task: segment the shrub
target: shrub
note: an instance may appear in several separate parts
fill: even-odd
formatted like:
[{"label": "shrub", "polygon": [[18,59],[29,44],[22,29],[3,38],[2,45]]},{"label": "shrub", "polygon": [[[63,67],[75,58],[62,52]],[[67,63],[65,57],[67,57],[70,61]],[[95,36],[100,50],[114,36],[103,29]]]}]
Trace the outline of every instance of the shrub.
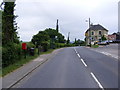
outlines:
[{"label": "shrub", "polygon": [[55,46],[56,44],[56,48],[66,47],[65,46],[65,44],[63,43],[56,43]]},{"label": "shrub", "polygon": [[48,51],[49,46],[49,42],[47,41],[45,41],[41,43],[42,47],[44,52]]},{"label": "shrub", "polygon": [[22,55],[21,50],[21,44],[16,44],[12,43],[14,44],[9,44],[3,47],[2,48],[2,66],[5,67],[16,62],[17,60],[21,58]]}]

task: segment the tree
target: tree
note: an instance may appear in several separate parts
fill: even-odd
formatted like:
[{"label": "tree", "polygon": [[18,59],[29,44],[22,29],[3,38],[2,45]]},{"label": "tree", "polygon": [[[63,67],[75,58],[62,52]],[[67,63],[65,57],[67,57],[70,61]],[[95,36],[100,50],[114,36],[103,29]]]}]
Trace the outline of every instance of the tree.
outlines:
[{"label": "tree", "polygon": [[67,44],[71,43],[70,42],[70,39],[69,38],[70,32],[68,33]]},{"label": "tree", "polygon": [[64,40],[65,37],[60,33],[58,33],[56,42],[59,43],[65,43],[65,38]]},{"label": "tree", "polygon": [[45,29],[45,30],[48,34],[50,37],[52,41],[53,39],[53,42],[58,43],[65,43],[65,40],[63,35],[54,29],[48,28],[50,29]]},{"label": "tree", "polygon": [[54,29],[49,28],[44,30],[46,31],[44,32],[48,32],[47,33],[50,37],[51,38],[56,38],[54,37],[58,35],[58,32]]},{"label": "tree", "polygon": [[2,17],[2,44],[5,45],[9,43],[19,43],[19,38],[18,40],[16,29],[17,31],[17,23],[15,21],[16,15],[15,17],[14,12],[15,2],[5,2],[4,7],[4,9]]},{"label": "tree", "polygon": [[39,33],[33,36],[32,40],[33,44],[35,44],[37,48],[39,44],[40,45],[42,46],[42,43],[46,41],[49,41],[50,39],[49,34],[48,36],[47,32],[43,31],[39,31]]},{"label": "tree", "polygon": [[75,37],[75,39],[74,43],[75,45],[77,41]]},{"label": "tree", "polygon": [[103,34],[102,38],[102,42],[103,41],[107,40],[105,36]]},{"label": "tree", "polygon": [[48,44],[48,48],[49,47],[53,49],[56,48],[56,43],[64,43],[65,41],[64,36],[60,33],[55,30],[56,29],[47,28],[49,29],[45,29],[44,31],[39,31],[39,33],[33,36],[32,40],[31,40],[36,46],[37,48],[40,44],[42,46],[46,46],[46,48]]}]

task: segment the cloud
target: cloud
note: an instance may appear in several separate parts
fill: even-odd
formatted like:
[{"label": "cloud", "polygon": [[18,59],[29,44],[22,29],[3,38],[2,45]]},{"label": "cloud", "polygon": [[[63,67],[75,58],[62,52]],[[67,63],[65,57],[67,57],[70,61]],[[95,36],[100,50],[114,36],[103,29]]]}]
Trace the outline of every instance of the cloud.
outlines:
[{"label": "cloud", "polygon": [[76,38],[84,39],[84,33],[87,29],[88,27],[88,23],[84,22],[90,17],[91,18],[91,22],[93,22],[93,24],[102,24],[105,28],[109,29],[109,31],[110,33],[115,32],[117,32],[117,28],[118,14],[118,9],[117,4],[118,6],[118,0],[17,0],[16,3],[16,11],[15,13],[19,16],[17,19],[18,25],[20,26],[20,30],[18,30],[20,36],[23,41],[30,41],[31,39],[34,34],[38,33],[39,30],[43,30],[47,28],[55,28],[56,26],[56,20],[59,19],[59,22],[60,32],[67,37],[68,32],[71,32],[70,37],[71,40],[73,40]]}]

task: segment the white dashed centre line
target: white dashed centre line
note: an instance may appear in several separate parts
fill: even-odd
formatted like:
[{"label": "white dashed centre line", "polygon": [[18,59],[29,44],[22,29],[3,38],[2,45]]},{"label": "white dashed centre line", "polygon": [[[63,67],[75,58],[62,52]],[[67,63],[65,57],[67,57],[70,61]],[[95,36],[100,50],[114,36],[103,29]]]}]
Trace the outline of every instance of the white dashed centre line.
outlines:
[{"label": "white dashed centre line", "polygon": [[[81,60],[85,67],[87,67],[87,65],[82,58]],[[76,49],[74,48],[75,51],[79,58],[81,58]]]},{"label": "white dashed centre line", "polygon": [[93,77],[101,89],[104,90],[103,86],[101,84],[92,72],[91,73],[92,77]]},{"label": "white dashed centre line", "polygon": [[74,47],[74,49],[77,55],[79,53],[77,51]]},{"label": "white dashed centre line", "polygon": [[87,67],[87,65],[82,58],[81,60],[85,67]]},{"label": "white dashed centre line", "polygon": [[[94,79],[97,83],[99,87],[103,90],[104,90],[103,86],[101,84],[92,72],[90,73]],[[75,48],[74,49],[79,58],[81,58],[81,60],[85,67],[88,67],[86,63],[84,61],[80,56]]]},{"label": "white dashed centre line", "polygon": [[81,57],[79,56],[81,55],[77,54],[79,58]]}]

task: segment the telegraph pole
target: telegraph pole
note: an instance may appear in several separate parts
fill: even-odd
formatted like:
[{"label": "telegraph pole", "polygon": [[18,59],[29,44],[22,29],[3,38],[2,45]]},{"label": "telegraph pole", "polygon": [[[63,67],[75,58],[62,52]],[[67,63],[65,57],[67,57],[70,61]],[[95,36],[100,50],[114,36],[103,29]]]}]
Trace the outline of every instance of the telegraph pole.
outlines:
[{"label": "telegraph pole", "polygon": [[90,31],[91,24],[90,17],[89,19],[89,36],[90,48],[91,46],[91,29]]}]

